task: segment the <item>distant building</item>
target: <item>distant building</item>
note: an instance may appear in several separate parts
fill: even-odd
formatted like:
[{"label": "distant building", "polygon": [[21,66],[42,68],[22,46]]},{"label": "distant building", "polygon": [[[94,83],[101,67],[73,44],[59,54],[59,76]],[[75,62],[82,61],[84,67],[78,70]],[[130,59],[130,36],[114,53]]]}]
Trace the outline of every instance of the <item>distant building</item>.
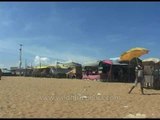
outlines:
[{"label": "distant building", "polygon": [[10,67],[10,71],[11,71],[13,75],[20,75],[20,70],[21,72],[22,76],[23,75],[25,70],[24,68],[21,68],[21,70],[17,67]]},{"label": "distant building", "polygon": [[12,76],[12,75],[11,71],[6,68],[2,68],[1,71],[2,69],[2,76]]}]

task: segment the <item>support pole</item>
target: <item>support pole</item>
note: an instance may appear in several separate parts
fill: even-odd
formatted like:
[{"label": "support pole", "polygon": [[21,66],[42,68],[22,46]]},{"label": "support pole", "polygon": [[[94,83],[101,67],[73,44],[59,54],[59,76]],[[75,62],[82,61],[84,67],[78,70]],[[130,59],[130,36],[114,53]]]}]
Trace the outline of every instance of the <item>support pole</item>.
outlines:
[{"label": "support pole", "polygon": [[20,44],[20,50],[19,48],[20,53],[19,60],[19,68],[20,74],[19,74],[21,77],[22,73],[22,68],[21,70],[22,62],[22,46],[24,45]]}]

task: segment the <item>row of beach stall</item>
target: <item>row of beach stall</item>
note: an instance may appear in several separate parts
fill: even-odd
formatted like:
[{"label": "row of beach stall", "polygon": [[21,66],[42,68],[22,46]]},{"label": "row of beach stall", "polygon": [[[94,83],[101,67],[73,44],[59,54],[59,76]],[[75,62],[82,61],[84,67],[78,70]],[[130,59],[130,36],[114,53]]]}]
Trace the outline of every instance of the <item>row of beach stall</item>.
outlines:
[{"label": "row of beach stall", "polygon": [[[112,82],[133,82],[135,78],[134,67],[134,62],[132,63],[134,60],[130,61],[130,65],[128,62],[122,62],[118,60],[101,60],[87,63],[82,65],[78,63],[74,62],[64,63],[58,63],[57,65],[53,66],[39,66],[30,68],[22,69],[22,74],[23,76],[42,77],[69,78],[85,79],[92,80],[97,80],[105,82],[105,81]],[[15,71],[16,74],[16,70],[12,70],[13,73]]]},{"label": "row of beach stall", "polygon": [[150,58],[142,60],[139,57],[149,52],[150,51],[144,48],[133,48],[125,52],[117,59],[112,60],[110,59],[94,61],[83,64],[84,65],[75,62],[71,62],[65,63],[57,62],[57,64],[53,66],[54,65],[48,66],[42,66],[30,67],[23,69],[13,69],[11,70],[14,75],[18,75],[20,72],[20,75],[26,76],[39,77],[62,78],[70,78],[75,79],[73,78],[80,79],[95,80],[105,82],[134,82],[135,80],[135,66],[139,63],[137,62],[142,62],[144,66],[144,78],[145,78],[144,82],[144,86],[147,88],[151,88],[160,89],[160,59],[156,58]]}]

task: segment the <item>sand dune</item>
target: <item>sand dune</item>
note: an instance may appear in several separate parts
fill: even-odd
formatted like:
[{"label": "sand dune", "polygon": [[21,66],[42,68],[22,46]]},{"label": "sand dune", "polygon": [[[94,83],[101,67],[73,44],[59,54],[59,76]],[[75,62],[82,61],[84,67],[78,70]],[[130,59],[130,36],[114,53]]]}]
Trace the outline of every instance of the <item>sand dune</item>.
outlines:
[{"label": "sand dune", "polygon": [[131,83],[113,83],[84,80],[70,79],[41,78],[25,77],[2,77],[2,80],[0,82],[0,117],[3,118],[160,118],[160,91],[156,90],[147,90],[143,91],[148,95],[141,95],[139,86],[136,87],[131,94],[127,93],[132,85]]}]

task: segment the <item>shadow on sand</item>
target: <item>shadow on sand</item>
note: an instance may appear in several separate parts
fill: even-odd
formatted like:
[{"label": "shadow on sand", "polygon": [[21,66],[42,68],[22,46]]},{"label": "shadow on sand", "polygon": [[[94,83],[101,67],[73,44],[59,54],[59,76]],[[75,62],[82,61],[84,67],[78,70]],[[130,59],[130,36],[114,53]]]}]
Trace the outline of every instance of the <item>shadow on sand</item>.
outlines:
[{"label": "shadow on sand", "polygon": [[160,93],[146,93],[143,95],[160,95]]}]

